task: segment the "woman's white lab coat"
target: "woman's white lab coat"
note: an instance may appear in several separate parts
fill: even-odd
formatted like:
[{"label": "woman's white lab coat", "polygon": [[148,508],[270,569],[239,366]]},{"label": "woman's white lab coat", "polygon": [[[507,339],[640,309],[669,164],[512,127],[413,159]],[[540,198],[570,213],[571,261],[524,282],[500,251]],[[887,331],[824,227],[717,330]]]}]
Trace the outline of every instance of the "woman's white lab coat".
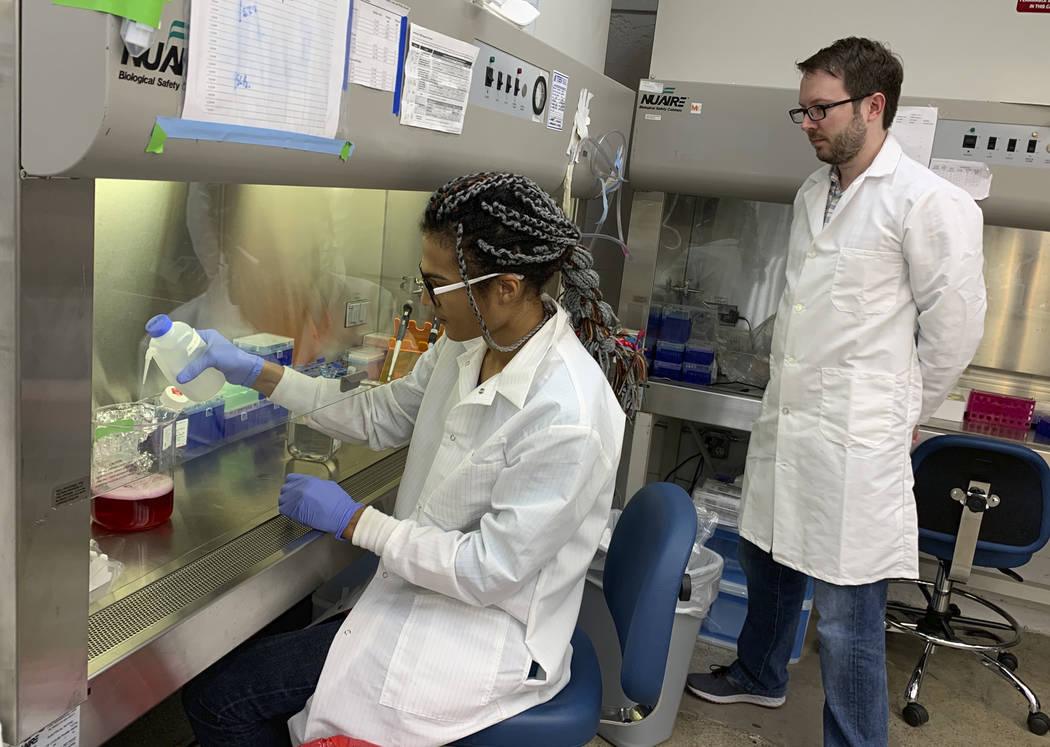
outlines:
[{"label": "woman's white lab coat", "polygon": [[837,585],[856,585],[891,577],[918,577],[917,522],[909,457],[913,428],[936,410],[975,352],[982,335],[985,306],[981,211],[967,194],[906,156],[890,134],[873,163],[843,194],[826,228],[823,224],[831,167],[820,168],[804,182],[795,199],[785,288],[777,313],[771,351],[771,376],[752,435],[746,464],[740,534],[783,564]]},{"label": "woman's white lab coat", "polygon": [[354,543],[380,555],[379,570],[343,623],[329,651],[317,689],[306,708],[288,723],[295,743],[340,733],[386,746],[446,744],[551,698],[567,681],[570,647],[587,569],[606,525],[626,419],[600,369],[579,341],[560,307],[554,317],[521,349],[499,375],[477,384],[486,345],[480,338],[462,344],[441,338],[405,378],[349,399],[330,384],[287,372],[271,398],[294,412],[306,412],[335,401],[312,415],[313,422],[342,439],[364,441],[379,449],[411,443],[392,518],[366,507],[355,532]]}]

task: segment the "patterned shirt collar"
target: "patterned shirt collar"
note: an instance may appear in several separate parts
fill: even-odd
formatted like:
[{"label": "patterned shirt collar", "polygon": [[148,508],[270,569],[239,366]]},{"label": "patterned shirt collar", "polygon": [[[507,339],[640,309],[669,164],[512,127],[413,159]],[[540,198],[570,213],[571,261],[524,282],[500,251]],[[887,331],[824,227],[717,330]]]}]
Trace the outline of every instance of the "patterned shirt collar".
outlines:
[{"label": "patterned shirt collar", "polygon": [[837,166],[833,166],[830,170],[830,183],[827,201],[824,214],[824,227],[828,224],[833,214],[842,195],[840,176]]}]

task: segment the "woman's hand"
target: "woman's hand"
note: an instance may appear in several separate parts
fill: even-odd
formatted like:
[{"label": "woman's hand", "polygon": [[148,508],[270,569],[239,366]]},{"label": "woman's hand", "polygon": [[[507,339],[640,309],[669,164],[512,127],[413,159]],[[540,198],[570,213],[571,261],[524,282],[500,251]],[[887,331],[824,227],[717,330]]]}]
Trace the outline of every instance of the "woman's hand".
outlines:
[{"label": "woman's hand", "polygon": [[363,506],[348,495],[337,483],[304,474],[293,473],[288,475],[280,490],[279,505],[280,513],[304,525],[333,534],[342,540],[344,532],[354,516]]},{"label": "woman's hand", "polygon": [[264,358],[240,349],[214,330],[205,329],[198,332],[207,345],[205,351],[185,367],[177,376],[178,383],[185,384],[198,376],[207,368],[215,368],[221,372],[229,383],[244,386],[253,386],[263,368]]}]

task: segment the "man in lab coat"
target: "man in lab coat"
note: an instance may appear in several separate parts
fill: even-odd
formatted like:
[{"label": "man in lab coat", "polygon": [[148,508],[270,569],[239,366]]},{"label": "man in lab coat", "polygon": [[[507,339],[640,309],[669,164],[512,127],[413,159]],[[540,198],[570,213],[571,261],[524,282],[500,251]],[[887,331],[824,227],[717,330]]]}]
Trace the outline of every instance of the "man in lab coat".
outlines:
[{"label": "man in lab coat", "polygon": [[741,510],[739,558],[748,580],[749,611],[738,641],[738,659],[730,666],[690,675],[687,689],[704,699],[721,703],[746,702],[775,708],[785,701],[787,670],[808,578],[814,578],[824,696],[824,745],[886,745],[888,728],[884,619],[888,578],[918,578],[918,536],[909,455],[918,423],[931,416],[972,357],[981,338],[986,304],[982,268],[982,213],[968,195],[907,156],[889,129],[896,111],[903,74],[899,60],[879,43],[853,37],[840,40],[800,63],[799,108],[789,111],[824,164],[805,181],[796,196],[783,295],[779,305],[772,342],[771,377],[749,445]]}]

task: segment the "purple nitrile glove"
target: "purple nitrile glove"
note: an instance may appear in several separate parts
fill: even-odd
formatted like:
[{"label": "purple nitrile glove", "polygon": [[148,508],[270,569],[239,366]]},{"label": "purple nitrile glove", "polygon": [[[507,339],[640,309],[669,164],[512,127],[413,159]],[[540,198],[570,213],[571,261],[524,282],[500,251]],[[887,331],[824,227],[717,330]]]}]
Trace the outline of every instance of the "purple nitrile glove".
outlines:
[{"label": "purple nitrile glove", "polygon": [[207,347],[202,354],[188,364],[177,376],[178,383],[185,384],[200,375],[208,367],[219,369],[229,383],[244,386],[251,386],[262,372],[264,358],[240,349],[213,329],[199,330],[199,335],[207,343]]},{"label": "purple nitrile glove", "polygon": [[364,506],[351,498],[337,483],[311,476],[297,473],[290,473],[281,488],[278,504],[280,513],[304,525],[336,535],[339,540],[354,514]]}]

